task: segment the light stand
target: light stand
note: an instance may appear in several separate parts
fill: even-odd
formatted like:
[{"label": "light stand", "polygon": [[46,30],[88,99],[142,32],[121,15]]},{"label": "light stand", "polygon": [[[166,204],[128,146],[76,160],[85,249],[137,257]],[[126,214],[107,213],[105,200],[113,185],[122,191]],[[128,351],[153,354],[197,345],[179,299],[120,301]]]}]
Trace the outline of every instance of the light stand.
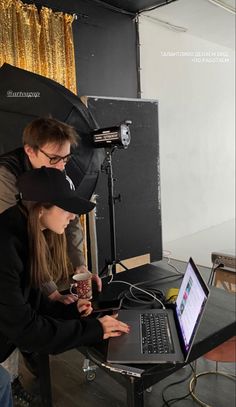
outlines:
[{"label": "light stand", "polygon": [[108,273],[114,275],[116,272],[116,264],[120,264],[125,270],[128,270],[127,267],[122,264],[120,260],[117,259],[116,236],[115,213],[115,204],[116,200],[120,200],[120,194],[115,197],[114,194],[114,182],[112,162],[112,154],[117,148],[121,148],[126,149],[130,143],[131,138],[129,125],[133,123],[129,119],[119,125],[105,128],[100,128],[92,132],[94,146],[97,148],[105,148],[106,153],[106,157],[102,166],[101,170],[107,174],[108,178],[108,196],[109,212],[110,234],[111,253],[111,257],[109,261],[106,261],[106,263],[100,274],[102,275],[106,269]]},{"label": "light stand", "polygon": [[112,274],[112,275],[116,274],[116,265],[118,264],[122,266],[126,270],[128,270],[126,266],[117,258],[116,233],[115,210],[115,203],[117,200],[120,201],[120,193],[118,196],[114,196],[114,182],[112,160],[112,153],[116,150],[117,146],[114,146],[106,149],[106,157],[104,163],[102,167],[102,171],[106,172],[108,179],[108,196],[109,212],[110,234],[111,253],[111,257],[109,261],[107,261],[103,269],[102,268],[101,276],[105,270],[108,270],[108,275]]}]

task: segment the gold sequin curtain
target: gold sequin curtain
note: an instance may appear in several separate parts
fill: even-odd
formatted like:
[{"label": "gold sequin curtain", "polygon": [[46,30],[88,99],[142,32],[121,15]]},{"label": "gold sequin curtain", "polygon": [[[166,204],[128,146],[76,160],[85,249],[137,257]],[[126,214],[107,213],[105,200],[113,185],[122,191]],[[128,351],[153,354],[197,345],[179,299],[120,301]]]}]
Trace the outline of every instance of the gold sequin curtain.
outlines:
[{"label": "gold sequin curtain", "polygon": [[[58,82],[76,94],[76,79],[73,37],[72,30],[73,16],[59,12],[53,12],[51,9],[44,7],[39,11],[35,5],[24,4],[19,0],[0,0],[0,67],[5,62],[17,67],[45,76]],[[83,228],[86,233],[85,217],[81,217]],[[86,246],[84,250],[86,254]]]},{"label": "gold sequin curtain", "polygon": [[19,0],[0,0],[0,66],[5,62],[18,67],[43,75],[56,81],[76,93],[76,81],[74,51],[72,28],[73,16],[59,12],[54,12],[50,9],[43,6],[39,12],[35,5],[28,5],[24,4]]}]

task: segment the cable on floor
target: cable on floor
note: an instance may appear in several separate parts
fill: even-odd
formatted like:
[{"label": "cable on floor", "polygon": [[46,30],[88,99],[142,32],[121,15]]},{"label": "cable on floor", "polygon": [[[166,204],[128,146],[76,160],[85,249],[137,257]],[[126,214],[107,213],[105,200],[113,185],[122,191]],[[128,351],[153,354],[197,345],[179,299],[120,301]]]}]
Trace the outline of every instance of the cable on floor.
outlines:
[{"label": "cable on floor", "polygon": [[184,395],[183,396],[170,399],[166,399],[164,394],[170,387],[181,384],[185,382],[190,379],[192,374],[194,371],[194,370],[191,364],[189,364],[190,370],[191,368],[190,372],[185,378],[178,381],[170,384],[164,387],[164,388],[162,391],[162,399],[164,403],[163,403],[162,407],[169,407],[179,401],[186,400],[191,394],[191,392],[190,391]]}]

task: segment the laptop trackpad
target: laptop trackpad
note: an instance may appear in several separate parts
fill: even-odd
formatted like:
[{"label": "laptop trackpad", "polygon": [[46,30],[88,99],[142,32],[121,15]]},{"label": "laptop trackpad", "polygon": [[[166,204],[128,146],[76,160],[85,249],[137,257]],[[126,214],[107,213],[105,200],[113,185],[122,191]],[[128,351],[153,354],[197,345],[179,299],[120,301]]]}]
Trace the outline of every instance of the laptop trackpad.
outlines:
[{"label": "laptop trackpad", "polygon": [[[135,322],[137,321],[127,320],[124,322],[127,323],[130,327],[130,333],[128,334],[123,334],[119,337],[116,337],[114,342],[116,342],[118,347],[119,346],[121,346],[125,344],[125,346],[129,346],[127,345],[130,344],[137,343],[137,339],[140,338],[140,330],[139,325]],[[118,344],[119,342],[119,345]]]},{"label": "laptop trackpad", "polygon": [[[140,330],[138,324],[133,321],[126,320],[125,322],[130,326],[130,333],[128,334],[123,334],[119,337],[110,338],[109,341],[109,353],[115,354],[117,359],[122,358],[126,355],[128,360],[129,355],[133,352],[134,346],[138,342],[136,341],[140,342]],[[121,351],[121,356],[120,354]]]}]

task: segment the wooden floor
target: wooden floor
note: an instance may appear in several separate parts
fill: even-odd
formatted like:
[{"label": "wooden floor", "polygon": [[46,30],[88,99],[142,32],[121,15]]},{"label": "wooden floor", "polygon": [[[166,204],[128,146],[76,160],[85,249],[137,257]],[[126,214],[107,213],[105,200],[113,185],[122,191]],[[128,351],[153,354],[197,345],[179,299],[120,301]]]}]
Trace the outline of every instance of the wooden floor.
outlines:
[{"label": "wooden floor", "polygon": [[[122,407],[126,406],[126,390],[98,367],[96,371],[96,377],[94,381],[90,382],[86,381],[86,376],[82,369],[84,358],[76,349],[56,356],[52,356],[50,360],[53,395],[53,407]],[[217,377],[204,378],[199,380],[198,393],[205,402],[215,407],[235,407],[235,382],[225,378]],[[190,368],[186,367],[158,384],[153,386],[150,392],[145,391],[145,407],[160,407],[163,405],[162,396],[162,391],[167,384],[173,383],[187,378],[190,373]],[[165,393],[165,399],[170,399],[183,396],[188,392],[189,379],[185,381],[169,388]],[[38,383],[36,379],[29,373],[21,362],[21,370],[25,387],[32,392],[39,393]],[[197,404],[189,397],[186,401],[181,400],[174,405],[181,407],[196,406]],[[216,366],[202,359],[198,363],[198,369],[202,371]],[[235,373],[235,368],[233,364],[221,364],[220,366],[226,371]],[[36,406],[42,406],[39,401]]]}]

